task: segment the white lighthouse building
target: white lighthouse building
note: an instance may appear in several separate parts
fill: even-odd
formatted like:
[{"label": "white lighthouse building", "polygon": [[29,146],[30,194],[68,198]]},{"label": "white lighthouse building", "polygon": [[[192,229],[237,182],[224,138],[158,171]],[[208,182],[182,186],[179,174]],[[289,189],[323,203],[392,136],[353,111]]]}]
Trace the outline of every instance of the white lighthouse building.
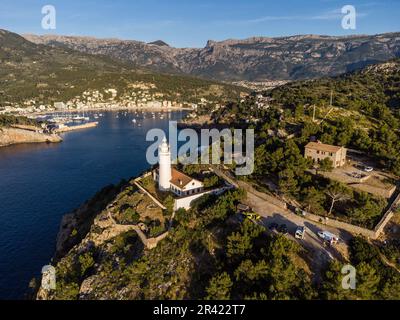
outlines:
[{"label": "white lighthouse building", "polygon": [[192,178],[172,167],[171,162],[171,151],[166,138],[165,137],[159,147],[159,169],[154,171],[154,180],[158,182],[159,190],[164,191],[169,191],[175,194],[176,196],[181,197],[191,196],[203,192],[204,186],[202,182]]},{"label": "white lighthouse building", "polygon": [[171,159],[171,154],[169,145],[168,145],[166,137],[165,136],[162,142],[159,147],[159,177],[158,181],[159,185],[159,189],[162,191],[169,191],[170,189],[170,182],[172,178]]},{"label": "white lighthouse building", "polygon": [[204,183],[189,176],[173,167],[172,168],[171,151],[166,138],[165,137],[159,147],[159,168],[153,171],[153,180],[158,183],[159,191],[170,192],[174,194],[174,209],[175,211],[181,208],[190,209],[193,201],[206,194],[212,193],[218,195],[225,191],[226,187],[209,190],[204,190]]}]

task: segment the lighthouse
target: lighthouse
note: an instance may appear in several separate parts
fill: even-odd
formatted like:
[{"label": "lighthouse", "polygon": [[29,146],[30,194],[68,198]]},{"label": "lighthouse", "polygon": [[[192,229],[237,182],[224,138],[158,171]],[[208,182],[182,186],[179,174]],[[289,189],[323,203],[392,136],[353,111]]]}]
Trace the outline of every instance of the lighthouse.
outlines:
[{"label": "lighthouse", "polygon": [[165,136],[162,142],[159,147],[159,189],[163,191],[169,191],[170,189],[171,182],[170,182],[172,178],[171,163],[171,154],[169,145],[168,145],[166,137]]}]

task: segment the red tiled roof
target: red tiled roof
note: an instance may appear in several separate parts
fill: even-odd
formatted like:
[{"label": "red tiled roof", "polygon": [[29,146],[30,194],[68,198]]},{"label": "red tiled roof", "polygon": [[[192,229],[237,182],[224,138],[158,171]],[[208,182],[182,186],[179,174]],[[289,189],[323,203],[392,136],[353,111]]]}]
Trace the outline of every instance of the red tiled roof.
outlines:
[{"label": "red tiled roof", "polygon": [[173,168],[172,167],[171,173],[172,177],[170,182],[174,185],[178,187],[178,188],[182,188],[182,189],[188,185],[193,179],[185,174]]},{"label": "red tiled roof", "polygon": [[325,144],[321,143],[311,142],[307,144],[305,148],[308,149],[318,150],[321,151],[335,153],[342,149],[342,147],[330,145]]}]

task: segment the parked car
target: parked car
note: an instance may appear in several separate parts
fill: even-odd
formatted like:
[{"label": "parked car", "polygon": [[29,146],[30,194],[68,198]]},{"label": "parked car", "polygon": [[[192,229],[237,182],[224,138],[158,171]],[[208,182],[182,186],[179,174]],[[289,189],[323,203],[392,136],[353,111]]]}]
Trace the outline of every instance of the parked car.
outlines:
[{"label": "parked car", "polygon": [[299,226],[301,227],[298,227],[295,233],[295,238],[303,240],[305,238],[306,228],[303,226]]},{"label": "parked car", "polygon": [[281,224],[283,225],[279,226],[278,231],[283,234],[286,235],[284,234],[288,234],[288,229],[286,224]]},{"label": "parked car", "polygon": [[319,237],[325,241],[329,242],[332,245],[338,243],[340,240],[341,239],[337,236],[327,231],[319,231],[318,234]]},{"label": "parked car", "polygon": [[261,220],[261,216],[258,214],[254,212],[243,212],[245,213],[241,213],[248,218],[248,219],[257,221]]},{"label": "parked car", "polygon": [[272,223],[268,226],[269,230],[274,231],[272,230],[277,230],[279,226],[277,223]]},{"label": "parked car", "polygon": [[374,168],[372,167],[366,166],[365,168],[364,166],[364,171],[369,173],[374,171]]},{"label": "parked car", "polygon": [[358,179],[360,179],[364,176],[358,172],[353,172],[352,174],[351,172],[351,177]]}]

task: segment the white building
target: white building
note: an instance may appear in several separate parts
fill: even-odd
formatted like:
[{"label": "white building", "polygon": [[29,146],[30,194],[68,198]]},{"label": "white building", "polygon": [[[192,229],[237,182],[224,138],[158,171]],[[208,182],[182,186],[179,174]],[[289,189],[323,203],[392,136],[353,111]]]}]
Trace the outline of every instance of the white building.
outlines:
[{"label": "white building", "polygon": [[164,138],[162,143],[159,147],[159,169],[154,171],[154,180],[158,182],[159,190],[164,191],[169,191],[173,192],[176,196],[181,197],[189,196],[197,194],[203,192],[204,186],[202,182],[192,178],[176,169],[172,168],[171,161],[171,155],[170,148],[167,142],[166,138]]},{"label": "white building", "polygon": [[170,148],[167,142],[167,138],[166,140],[165,136],[162,143],[159,147],[159,173],[157,177],[157,171],[155,175],[155,180],[158,181],[159,187],[160,190],[165,191],[169,191],[171,188],[172,171],[171,166],[171,155]]},{"label": "white building", "polygon": [[167,142],[166,138],[164,138],[162,143],[159,147],[159,169],[153,171],[153,179],[158,183],[159,190],[164,191],[170,191],[176,195],[174,210],[178,210],[179,208],[190,209],[191,202],[207,193],[211,192],[215,192],[215,190],[211,191],[204,191],[204,184],[200,181],[190,177],[187,175],[172,167],[171,162],[171,156],[170,147]]}]

